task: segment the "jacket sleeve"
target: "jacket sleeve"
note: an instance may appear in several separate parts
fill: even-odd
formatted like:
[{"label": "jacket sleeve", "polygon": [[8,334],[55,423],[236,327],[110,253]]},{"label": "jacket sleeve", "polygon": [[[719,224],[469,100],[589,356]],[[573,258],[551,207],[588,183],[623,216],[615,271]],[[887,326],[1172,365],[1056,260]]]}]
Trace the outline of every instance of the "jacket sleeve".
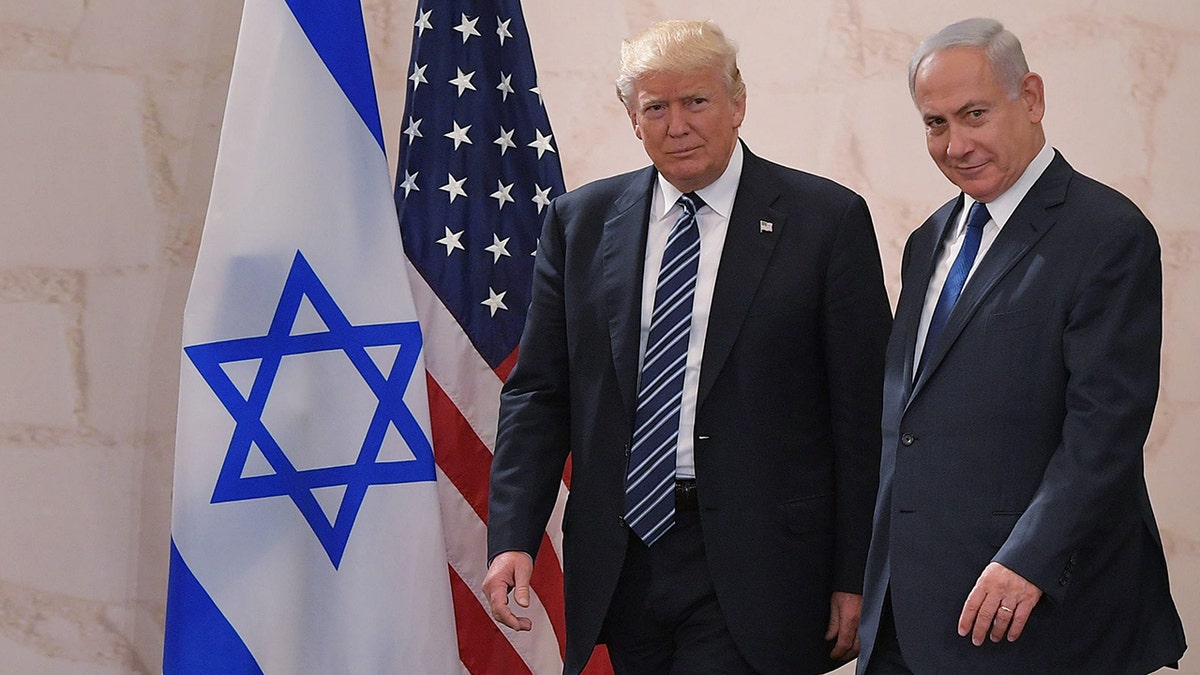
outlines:
[{"label": "jacket sleeve", "polygon": [[519,550],[535,556],[555,502],[569,448],[570,428],[569,375],[564,297],[565,231],[558,214],[558,202],[551,202],[542,230],[533,276],[532,299],[519,348],[517,363],[502,389],[495,451],[491,468],[488,510],[488,561],[503,551]]},{"label": "jacket sleeve", "polygon": [[825,281],[822,323],[835,452],[837,535],[835,590],[861,594],[879,478],[884,357],[892,319],[885,287],[877,242],[867,204],[856,194],[841,217]]},{"label": "jacket sleeve", "polygon": [[1126,217],[1102,229],[1093,242],[1088,264],[1072,294],[1062,338],[1062,355],[1067,384],[1061,442],[1052,455],[1032,500],[994,559],[1035,584],[1057,602],[1063,599],[1080,546],[1114,523],[1128,521],[1143,489],[1143,451],[1157,398],[1162,327],[1162,279],[1159,244],[1151,224],[1139,215]]}]

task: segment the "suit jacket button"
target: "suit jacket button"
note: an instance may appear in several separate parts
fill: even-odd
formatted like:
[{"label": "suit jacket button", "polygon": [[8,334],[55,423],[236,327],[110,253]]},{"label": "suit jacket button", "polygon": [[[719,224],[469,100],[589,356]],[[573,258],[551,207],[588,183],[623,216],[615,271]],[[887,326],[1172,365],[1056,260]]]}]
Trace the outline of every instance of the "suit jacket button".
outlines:
[{"label": "suit jacket button", "polygon": [[905,446],[911,446],[916,441],[916,437],[910,433],[903,433],[900,438],[900,442]]},{"label": "suit jacket button", "polygon": [[626,526],[626,522],[624,517],[619,515],[618,519],[620,527],[624,528]]}]

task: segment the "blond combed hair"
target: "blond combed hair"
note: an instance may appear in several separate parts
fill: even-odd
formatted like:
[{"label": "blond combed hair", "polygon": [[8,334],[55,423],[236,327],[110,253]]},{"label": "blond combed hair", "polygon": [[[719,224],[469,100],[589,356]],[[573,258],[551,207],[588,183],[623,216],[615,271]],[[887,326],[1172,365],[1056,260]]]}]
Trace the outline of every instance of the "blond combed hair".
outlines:
[{"label": "blond combed hair", "polygon": [[710,20],[670,20],[654,24],[645,31],[622,42],[620,56],[620,69],[616,84],[618,98],[629,108],[632,104],[634,85],[637,80],[645,76],[662,73],[673,74],[685,74],[712,67],[720,70],[731,98],[736,101],[745,97],[746,89],[736,62],[737,46],[727,38],[718,25]]}]

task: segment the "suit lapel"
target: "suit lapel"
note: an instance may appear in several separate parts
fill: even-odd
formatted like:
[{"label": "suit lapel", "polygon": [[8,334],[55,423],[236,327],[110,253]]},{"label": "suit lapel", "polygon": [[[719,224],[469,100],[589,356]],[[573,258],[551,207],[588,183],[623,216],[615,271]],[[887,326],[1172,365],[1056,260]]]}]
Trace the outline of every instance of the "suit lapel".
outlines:
[{"label": "suit lapel", "polygon": [[602,238],[604,295],[608,311],[611,348],[619,388],[631,420],[636,406],[636,392],[638,369],[638,355],[641,324],[641,295],[651,190],[656,173],[653,168],[649,167],[632,175],[625,189],[614,203],[614,216],[605,222]]},{"label": "suit lapel", "polygon": [[[786,227],[786,215],[771,207],[783,192],[763,161],[743,146],[745,153],[741,177],[729,222],[713,295],[705,341],[698,393],[698,405],[703,405],[705,398],[728,356],[744,322],[752,300],[759,286],[776,243]],[[771,223],[770,231],[763,230],[761,222]]]},{"label": "suit lapel", "polygon": [[985,299],[1003,278],[1055,224],[1055,208],[1063,203],[1072,170],[1061,155],[1057,155],[1045,172],[1030,190],[999,234],[970,278],[949,317],[938,342],[934,345],[920,379],[914,386],[912,396],[917,396],[924,384],[971,320]]}]

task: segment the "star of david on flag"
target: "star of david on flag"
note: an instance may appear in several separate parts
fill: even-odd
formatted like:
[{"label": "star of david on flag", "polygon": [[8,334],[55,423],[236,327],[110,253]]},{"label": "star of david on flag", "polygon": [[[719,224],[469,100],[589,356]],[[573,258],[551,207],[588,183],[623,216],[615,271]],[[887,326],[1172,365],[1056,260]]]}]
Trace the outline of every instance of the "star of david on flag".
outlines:
[{"label": "star of david on flag", "polygon": [[[237,423],[212,497],[214,503],[288,496],[303,515],[336,567],[340,561],[360,506],[369,486],[435,480],[432,449],[422,429],[404,402],[403,395],[420,353],[422,337],[416,321],[353,326],[324,286],[301,252],[297,252],[269,330],[265,335],[187,346],[184,351]],[[264,413],[285,359],[340,350],[378,401],[354,463],[299,470],[264,421]],[[223,365],[256,360],[258,368],[248,395],[238,388]],[[407,460],[379,461],[380,450],[391,429],[397,430],[413,457]],[[292,333],[305,298],[327,328],[318,332]],[[324,513],[313,491],[340,487],[345,488],[333,522]],[[367,351],[379,347],[396,347],[386,376]],[[244,475],[253,449],[260,451],[271,469],[267,474]],[[319,407],[311,412],[320,417]]]}]

